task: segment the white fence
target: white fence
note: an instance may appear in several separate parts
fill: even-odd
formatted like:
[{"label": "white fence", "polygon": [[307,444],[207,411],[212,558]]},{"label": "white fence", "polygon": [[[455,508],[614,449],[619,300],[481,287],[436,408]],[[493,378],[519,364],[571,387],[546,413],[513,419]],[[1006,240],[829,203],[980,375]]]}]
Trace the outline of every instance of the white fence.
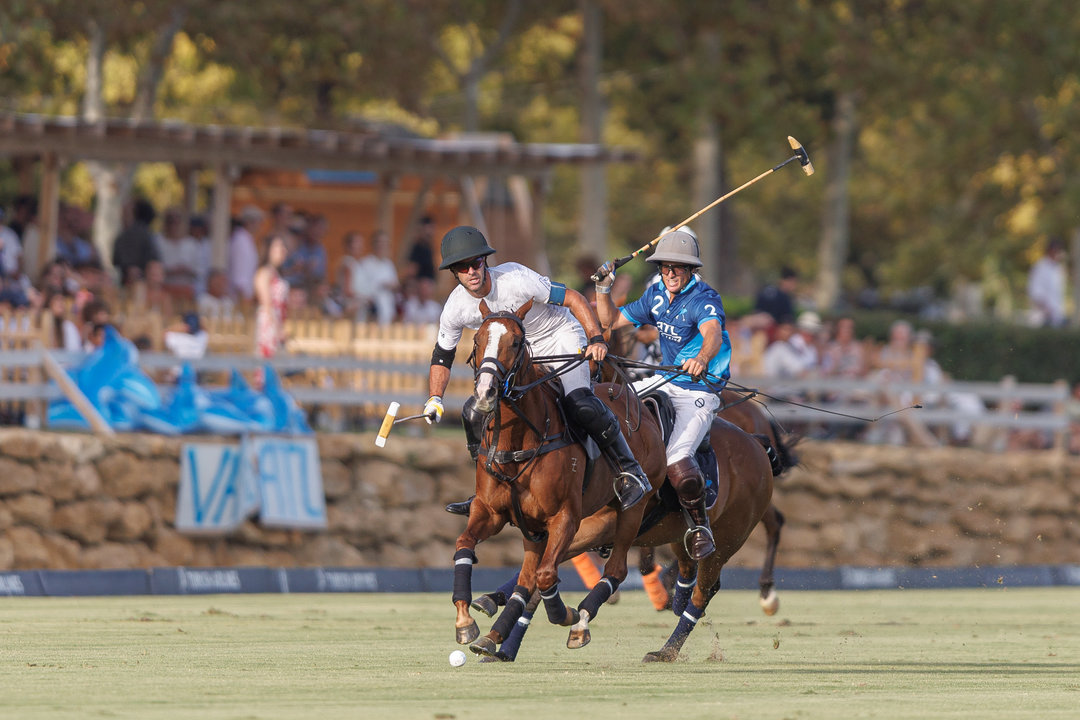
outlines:
[{"label": "white fence", "polygon": [[[1070,392],[1064,380],[1051,384],[1019,383],[1009,376],[998,383],[976,382],[950,382],[939,384],[888,383],[871,379],[858,380],[814,379],[776,381],[762,378],[734,378],[731,386],[757,389],[766,395],[756,397],[783,426],[848,427],[855,425],[899,425],[906,443],[924,446],[948,441],[950,428],[966,426],[983,439],[974,443],[1004,450],[1003,432],[1032,432],[1045,434],[1055,447],[1063,447],[1070,427]],[[426,399],[427,362],[389,362],[351,357],[295,355],[284,354],[267,361],[287,380],[286,387],[300,405],[349,409],[366,408],[373,413],[394,401],[416,413]],[[62,396],[58,386],[41,380],[46,350],[0,350],[0,404],[25,403],[30,411],[39,412],[45,401]],[[189,362],[196,371],[219,377],[233,368],[247,373],[267,362],[248,355],[211,355]],[[454,384],[446,399],[448,411],[461,409],[471,371],[460,362],[453,369]],[[140,353],[139,366],[154,378],[181,363],[171,355],[160,353]],[[365,387],[350,386],[351,378],[369,378],[375,376],[383,379],[376,383],[355,381]],[[77,361],[78,355],[51,354],[62,362]],[[900,410],[871,424],[866,421]],[[921,403],[921,409],[904,409]],[[336,379],[328,385],[326,377]]]}]

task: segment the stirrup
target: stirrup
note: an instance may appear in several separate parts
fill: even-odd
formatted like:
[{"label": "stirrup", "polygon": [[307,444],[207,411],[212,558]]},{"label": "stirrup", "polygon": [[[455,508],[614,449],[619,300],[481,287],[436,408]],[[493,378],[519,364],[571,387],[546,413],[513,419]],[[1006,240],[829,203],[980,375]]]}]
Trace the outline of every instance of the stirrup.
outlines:
[{"label": "stirrup", "polygon": [[[711,555],[715,550],[715,544],[711,530],[707,526],[696,525],[688,528],[684,534],[683,541],[684,547],[692,560],[699,561]],[[700,531],[708,541],[708,547],[712,547],[708,551],[700,554],[696,553],[692,547],[691,543]]]},{"label": "stirrup", "polygon": [[624,511],[630,509],[643,499],[651,488],[641,477],[631,472],[623,471],[613,480],[613,488],[620,503],[620,510]]}]

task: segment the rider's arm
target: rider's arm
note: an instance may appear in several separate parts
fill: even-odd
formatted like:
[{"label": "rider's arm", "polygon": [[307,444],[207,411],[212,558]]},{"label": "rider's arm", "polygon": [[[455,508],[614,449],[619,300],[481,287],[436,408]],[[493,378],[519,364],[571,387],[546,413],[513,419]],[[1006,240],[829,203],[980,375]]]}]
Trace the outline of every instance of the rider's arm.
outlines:
[{"label": "rider's arm", "polygon": [[569,308],[584,330],[589,342],[585,353],[589,358],[598,362],[602,361],[607,353],[607,346],[603,338],[601,326],[593,307],[580,292],[567,287],[564,300],[562,304]]},{"label": "rider's arm", "polygon": [[436,343],[432,354],[431,365],[429,371],[429,396],[442,397],[450,380],[452,366],[455,354],[455,349],[446,350]]},{"label": "rider's arm", "polygon": [[622,314],[615,305],[611,298],[609,293],[596,292],[596,310],[600,323],[605,330],[613,331],[633,323]]},{"label": "rider's arm", "polygon": [[699,325],[699,330],[702,336],[702,346],[696,357],[685,360],[681,367],[693,377],[699,377],[707,371],[710,362],[721,349],[723,342],[723,327],[718,319],[709,319]]}]

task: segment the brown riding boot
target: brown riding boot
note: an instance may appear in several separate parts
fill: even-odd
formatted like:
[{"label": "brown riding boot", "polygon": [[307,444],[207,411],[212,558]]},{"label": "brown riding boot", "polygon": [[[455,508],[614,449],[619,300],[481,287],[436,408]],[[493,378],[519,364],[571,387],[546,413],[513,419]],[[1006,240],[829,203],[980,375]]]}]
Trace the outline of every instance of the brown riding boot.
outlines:
[{"label": "brown riding boot", "polygon": [[668,478],[679,498],[680,504],[688,517],[690,526],[684,536],[684,544],[689,555],[695,561],[701,560],[716,551],[705,504],[705,488],[704,479],[694,459],[689,457],[668,466]]}]

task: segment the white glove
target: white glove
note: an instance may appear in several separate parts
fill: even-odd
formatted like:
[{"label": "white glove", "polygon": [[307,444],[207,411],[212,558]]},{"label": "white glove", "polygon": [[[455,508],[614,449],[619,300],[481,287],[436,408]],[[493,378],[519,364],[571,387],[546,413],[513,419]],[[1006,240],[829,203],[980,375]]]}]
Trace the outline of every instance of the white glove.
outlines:
[{"label": "white glove", "polygon": [[427,401],[423,409],[423,414],[429,424],[440,422],[444,411],[442,399],[438,396],[431,396]]},{"label": "white glove", "polygon": [[595,289],[597,293],[605,294],[610,293],[615,277],[615,269],[613,261],[608,261],[598,268],[596,273],[601,279],[595,283]]}]

